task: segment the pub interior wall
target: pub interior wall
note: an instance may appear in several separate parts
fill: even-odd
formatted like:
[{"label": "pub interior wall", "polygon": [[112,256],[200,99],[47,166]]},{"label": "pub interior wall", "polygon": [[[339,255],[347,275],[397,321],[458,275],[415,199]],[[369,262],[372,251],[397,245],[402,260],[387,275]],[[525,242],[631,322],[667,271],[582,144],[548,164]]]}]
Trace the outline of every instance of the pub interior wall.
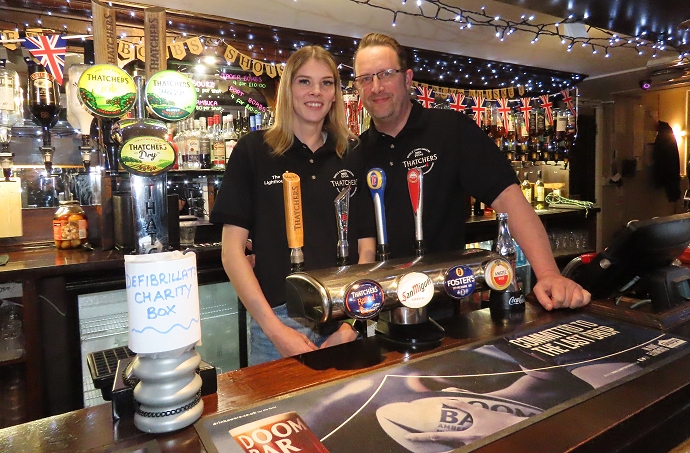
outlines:
[{"label": "pub interior wall", "polygon": [[[651,152],[656,135],[656,124],[659,119],[687,131],[687,111],[686,100],[688,87],[675,87],[644,92],[612,94],[612,102],[603,103],[603,124],[598,124],[599,133],[603,134],[601,142],[603,146],[599,182],[601,189],[600,238],[599,249],[606,248],[630,220],[641,220],[684,212],[682,200],[674,203],[668,201],[663,188],[655,188],[651,178],[652,166]],[[687,153],[687,140],[683,138],[679,146],[681,172],[685,174],[685,164]],[[616,171],[623,173],[620,184],[614,184],[610,180]],[[688,185],[687,177],[683,176],[680,189],[684,192]]]}]

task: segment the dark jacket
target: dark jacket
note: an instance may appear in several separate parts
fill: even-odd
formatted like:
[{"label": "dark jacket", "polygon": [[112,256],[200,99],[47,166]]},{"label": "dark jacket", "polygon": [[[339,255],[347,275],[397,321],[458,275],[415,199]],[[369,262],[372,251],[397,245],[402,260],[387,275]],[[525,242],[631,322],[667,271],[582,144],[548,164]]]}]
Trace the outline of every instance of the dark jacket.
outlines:
[{"label": "dark jacket", "polygon": [[664,188],[669,202],[674,202],[680,199],[681,194],[680,187],[680,162],[677,144],[672,129],[668,123],[659,121],[658,126],[658,132],[653,149],[653,177],[655,188]]}]

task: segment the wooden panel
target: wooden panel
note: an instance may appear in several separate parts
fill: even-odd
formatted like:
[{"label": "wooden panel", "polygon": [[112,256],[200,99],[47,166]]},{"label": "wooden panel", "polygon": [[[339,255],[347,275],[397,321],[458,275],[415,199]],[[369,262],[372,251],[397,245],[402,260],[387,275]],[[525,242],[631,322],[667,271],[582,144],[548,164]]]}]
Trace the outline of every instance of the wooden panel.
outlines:
[{"label": "wooden panel", "polygon": [[111,7],[97,0],[92,0],[93,31],[93,35],[95,58],[95,64],[101,64],[105,63],[117,65],[117,43],[116,20],[115,10]]},{"label": "wooden panel", "polygon": [[151,78],[156,72],[167,69],[166,23],[166,14],[164,8],[157,7],[153,8],[147,8],[144,10],[145,18],[144,28],[146,53],[145,70],[147,80]]},{"label": "wooden panel", "polygon": [[18,237],[22,236],[22,216],[21,193],[21,183],[16,179],[15,181],[4,181],[0,182],[0,219],[3,219],[0,223],[0,237]]}]

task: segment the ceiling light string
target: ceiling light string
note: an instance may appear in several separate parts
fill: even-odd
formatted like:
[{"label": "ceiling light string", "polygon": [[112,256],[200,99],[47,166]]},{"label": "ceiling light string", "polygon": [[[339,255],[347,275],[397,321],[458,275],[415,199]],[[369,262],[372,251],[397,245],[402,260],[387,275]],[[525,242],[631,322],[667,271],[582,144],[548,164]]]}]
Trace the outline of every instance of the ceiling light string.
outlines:
[{"label": "ceiling light string", "polygon": [[461,30],[474,26],[493,27],[497,38],[501,41],[508,35],[516,31],[528,32],[534,35],[532,43],[536,42],[541,36],[549,36],[556,37],[564,43],[570,41],[567,51],[572,50],[572,46],[579,43],[584,46],[591,46],[595,55],[600,49],[606,56],[612,48],[630,48],[641,54],[641,48],[653,48],[663,50],[669,49],[678,52],[680,59],[687,57],[688,53],[681,51],[674,45],[663,41],[668,41],[665,36],[660,36],[659,41],[653,42],[645,39],[646,31],[641,32],[638,36],[621,39],[619,35],[598,27],[588,26],[587,31],[594,30],[604,35],[603,37],[581,37],[568,35],[562,25],[581,23],[586,17],[581,18],[571,15],[564,19],[557,22],[537,24],[533,23],[534,16],[521,15],[520,20],[515,21],[488,14],[484,6],[480,11],[472,11],[446,4],[439,0],[426,0],[427,3],[436,7],[435,14],[430,14],[424,11],[423,2],[418,1],[413,9],[406,8],[406,2],[402,2],[399,8],[378,4],[373,0],[349,0],[354,3],[386,11],[393,15],[393,25],[397,24],[397,19],[400,14],[412,17],[416,17],[445,22],[455,22],[459,24]]}]

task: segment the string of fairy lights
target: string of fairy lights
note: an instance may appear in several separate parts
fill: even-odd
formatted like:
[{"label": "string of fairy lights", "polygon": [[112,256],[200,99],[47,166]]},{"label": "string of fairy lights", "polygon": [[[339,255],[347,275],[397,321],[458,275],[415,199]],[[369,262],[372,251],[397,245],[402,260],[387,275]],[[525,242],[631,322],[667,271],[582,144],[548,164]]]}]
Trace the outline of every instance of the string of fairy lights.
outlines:
[{"label": "string of fairy lights", "polygon": [[[620,35],[598,27],[587,26],[586,31],[595,30],[600,37],[578,36],[569,35],[566,30],[568,24],[582,24],[588,17],[587,13],[580,17],[570,15],[561,21],[546,23],[534,23],[535,16],[524,14],[517,20],[512,20],[496,15],[490,15],[484,6],[478,12],[447,4],[440,0],[401,0],[400,7],[391,7],[374,0],[348,0],[354,3],[389,12],[392,17],[391,25],[395,28],[399,16],[405,16],[449,23],[456,23],[460,31],[477,27],[488,27],[494,29],[496,38],[502,42],[515,32],[531,33],[532,37],[531,44],[535,43],[542,37],[557,37],[569,52],[577,45],[590,48],[593,54],[601,54],[606,58],[610,57],[609,49],[618,48],[629,48],[644,56],[648,51],[654,58],[662,51],[677,51],[681,60],[687,58],[690,54],[679,50],[671,36],[662,36],[655,42],[645,39],[645,30],[635,37]],[[688,40],[684,37],[680,43],[685,46]]]}]

